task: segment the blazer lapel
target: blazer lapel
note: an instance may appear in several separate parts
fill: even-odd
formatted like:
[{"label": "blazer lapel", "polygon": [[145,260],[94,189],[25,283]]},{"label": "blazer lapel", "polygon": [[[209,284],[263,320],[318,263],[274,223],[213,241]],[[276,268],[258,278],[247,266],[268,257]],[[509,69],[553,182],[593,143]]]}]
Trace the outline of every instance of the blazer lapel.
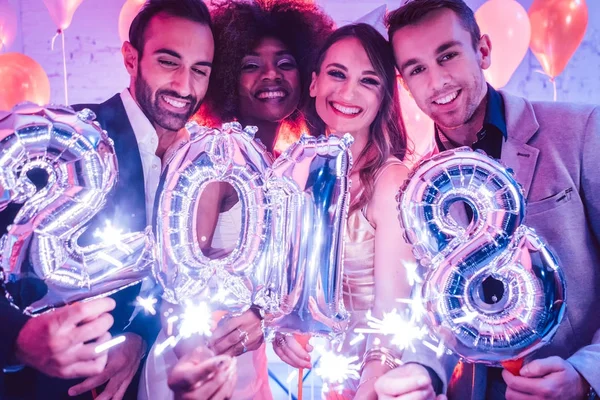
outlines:
[{"label": "blazer lapel", "polygon": [[104,227],[104,221],[109,220],[127,232],[134,232],[143,231],[146,226],[146,215],[145,192],[143,169],[136,138],[119,94],[118,94],[101,104],[83,105],[75,106],[76,109],[89,108],[96,114],[97,120],[113,141],[118,165],[118,176],[116,184],[107,199],[107,203],[104,208],[90,223],[90,227],[80,240],[81,243],[92,242],[96,240],[87,235],[96,229]]},{"label": "blazer lapel", "polygon": [[505,106],[505,113],[508,137],[502,146],[501,161],[513,171],[516,179],[521,185],[523,189],[525,197],[527,198],[531,185],[539,153],[538,149],[527,144],[532,137],[537,133],[539,126],[535,116],[533,108],[529,102],[522,98],[510,95],[501,91]]}]

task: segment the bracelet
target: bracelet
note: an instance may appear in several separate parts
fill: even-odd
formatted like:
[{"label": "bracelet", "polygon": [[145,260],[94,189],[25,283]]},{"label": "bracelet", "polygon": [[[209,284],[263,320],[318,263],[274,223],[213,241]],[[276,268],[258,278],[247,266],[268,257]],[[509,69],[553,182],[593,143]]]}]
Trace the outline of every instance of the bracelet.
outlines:
[{"label": "bracelet", "polygon": [[369,350],[365,352],[360,370],[360,375],[368,362],[373,361],[377,361],[387,366],[390,370],[394,369],[399,366],[399,362],[397,361],[395,357],[390,350],[384,347],[377,347]]}]

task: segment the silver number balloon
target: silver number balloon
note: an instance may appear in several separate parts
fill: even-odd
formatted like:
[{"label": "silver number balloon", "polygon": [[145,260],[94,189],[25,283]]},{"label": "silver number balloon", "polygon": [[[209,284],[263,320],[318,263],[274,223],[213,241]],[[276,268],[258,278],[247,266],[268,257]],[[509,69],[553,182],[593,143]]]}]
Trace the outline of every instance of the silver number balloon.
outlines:
[{"label": "silver number balloon", "polygon": [[[137,283],[150,274],[154,256],[151,231],[111,237],[111,242],[82,247],[78,246],[77,241],[86,225],[104,206],[107,195],[114,185],[117,173],[117,164],[112,142],[96,122],[92,122],[95,116],[89,109],[77,113],[68,107],[50,106],[44,108],[26,102],[0,118],[0,211],[13,202],[24,203],[0,245],[1,266],[6,280],[16,282],[25,279],[38,279],[47,287],[44,296],[23,308],[26,313],[36,314],[70,302],[107,295],[124,287]],[[44,170],[49,178],[47,183],[39,192],[27,176],[27,171]],[[30,266],[23,262],[29,253]]]},{"label": "silver number balloon", "polygon": [[341,295],[341,280],[343,272],[343,244],[349,201],[349,172],[352,161],[349,148],[354,139],[348,134],[341,138],[334,136],[317,138],[304,136],[275,161],[269,180],[269,191],[275,209],[273,217],[276,223],[273,245],[273,259],[274,270],[271,280],[276,283],[277,298],[281,300],[279,314],[274,315],[268,327],[283,333],[310,333],[323,336],[335,336],[343,331],[347,318]]},{"label": "silver number balloon", "polygon": [[[525,213],[525,202],[521,188],[507,169],[483,153],[462,148],[441,153],[423,162],[414,169],[401,191],[399,199],[400,217],[416,257],[426,269],[422,297],[426,301],[429,314],[428,323],[433,331],[449,348],[468,361],[491,365],[526,356],[551,340],[564,314],[565,308],[565,279],[556,259],[543,241],[528,227],[520,225]],[[473,210],[473,219],[465,229],[450,213],[451,205],[457,202],[464,202]]]},{"label": "silver number balloon", "polygon": [[[164,186],[160,196],[156,221],[157,236],[161,262],[154,274],[165,290],[164,298],[176,304],[204,293],[213,275],[226,294],[222,298],[224,304],[231,312],[242,312],[252,304],[252,294],[259,289],[256,271],[264,268],[268,243],[270,216],[267,198],[265,192],[265,174],[272,161],[265,148],[254,139],[255,128],[249,127],[244,130],[238,122],[224,124],[221,130],[201,127],[194,123],[188,124],[187,128],[190,133],[190,141],[175,153],[163,174]],[[196,214],[201,193],[210,182],[227,182],[236,189],[242,208],[241,232],[234,250],[227,256],[220,259],[210,259],[201,252],[196,232]]]}]

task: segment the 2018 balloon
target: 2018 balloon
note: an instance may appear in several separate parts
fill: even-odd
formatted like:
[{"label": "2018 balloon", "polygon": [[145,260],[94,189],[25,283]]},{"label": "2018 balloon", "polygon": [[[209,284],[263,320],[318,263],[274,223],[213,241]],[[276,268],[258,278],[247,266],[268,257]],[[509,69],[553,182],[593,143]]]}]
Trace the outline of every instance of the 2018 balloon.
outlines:
[{"label": "2018 balloon", "polygon": [[[507,169],[483,153],[461,148],[443,152],[421,163],[410,175],[399,195],[400,217],[406,232],[406,238],[413,246],[414,255],[426,269],[422,293],[430,318],[426,321],[434,333],[449,348],[468,361],[497,366],[507,360],[522,358],[550,341],[556,331],[565,311],[565,280],[557,259],[532,229],[520,224],[525,214],[525,202],[521,188]],[[451,211],[454,203],[465,203],[472,211],[472,219],[465,228]]]},{"label": "2018 balloon", "polygon": [[[16,300],[16,305],[26,313],[35,314],[69,303],[88,298],[104,296],[140,281],[151,274],[151,264],[155,261],[151,231],[120,235],[111,232],[101,237],[104,241],[81,248],[77,242],[87,224],[102,208],[117,176],[117,164],[112,142],[96,122],[92,122],[95,116],[89,109],[75,113],[71,108],[56,106],[41,107],[30,103],[24,103],[14,108],[11,112],[0,115],[0,212],[11,203],[24,203],[0,242],[0,265],[3,271],[3,285],[15,299],[21,297],[10,288],[29,283],[39,289],[39,294],[27,293],[31,300],[24,303]],[[29,176],[30,172],[41,179],[34,183]]]}]

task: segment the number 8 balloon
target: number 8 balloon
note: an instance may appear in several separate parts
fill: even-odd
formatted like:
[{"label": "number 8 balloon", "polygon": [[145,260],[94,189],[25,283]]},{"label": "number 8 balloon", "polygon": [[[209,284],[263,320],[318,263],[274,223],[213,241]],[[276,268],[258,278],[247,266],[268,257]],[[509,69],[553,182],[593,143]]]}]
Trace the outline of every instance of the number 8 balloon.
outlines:
[{"label": "number 8 balloon", "polygon": [[[407,241],[413,245],[414,254],[426,271],[422,292],[429,316],[427,322],[434,334],[450,349],[467,361],[499,366],[505,361],[524,357],[550,341],[556,331],[565,311],[565,280],[556,258],[532,229],[521,225],[525,212],[525,202],[522,191],[509,170],[483,153],[461,148],[441,153],[423,162],[412,172],[399,194],[399,210]],[[451,204],[461,201],[473,210],[473,219],[465,229],[450,214]]]},{"label": "number 8 balloon", "polygon": [[[112,236],[109,241],[83,247],[78,246],[77,241],[86,225],[103,207],[116,180],[117,164],[112,141],[96,122],[92,122],[95,116],[89,109],[77,113],[67,107],[54,106],[40,107],[28,102],[15,107],[11,112],[0,115],[0,212],[11,203],[24,203],[0,243],[0,266],[2,270],[1,284],[11,293],[9,286],[24,281],[36,284],[31,287],[42,289],[37,294],[26,293],[34,301],[30,304],[15,304],[29,314],[37,314],[68,303],[88,298],[104,296],[140,281],[151,273],[151,264],[155,262],[154,249],[151,231]],[[48,175],[47,184],[38,191],[28,176],[28,172],[36,173],[42,170]]]}]

